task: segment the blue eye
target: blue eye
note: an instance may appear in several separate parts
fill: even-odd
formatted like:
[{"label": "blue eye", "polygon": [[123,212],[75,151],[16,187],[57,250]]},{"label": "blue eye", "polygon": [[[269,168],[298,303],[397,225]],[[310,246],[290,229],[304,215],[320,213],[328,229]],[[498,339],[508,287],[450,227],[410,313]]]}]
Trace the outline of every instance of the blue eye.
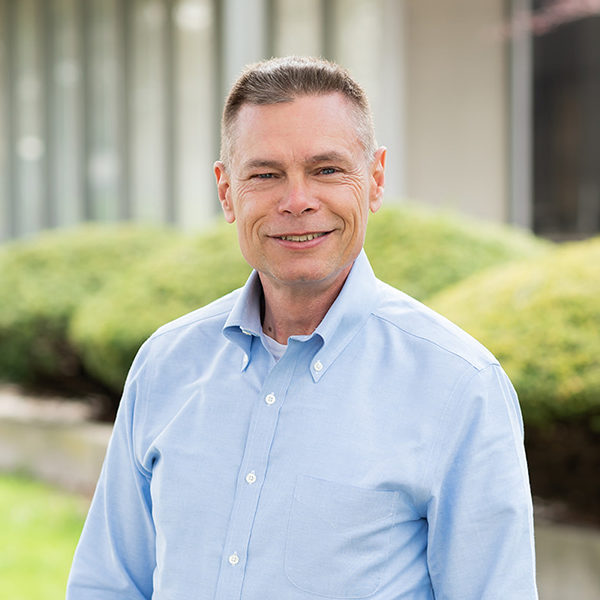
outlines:
[{"label": "blue eye", "polygon": [[257,178],[262,179],[269,179],[274,177],[273,173],[261,173],[254,176]]},{"label": "blue eye", "polygon": [[334,174],[336,171],[336,169],[332,167],[326,167],[328,168],[323,168],[320,170],[321,174],[327,175],[331,174]]}]

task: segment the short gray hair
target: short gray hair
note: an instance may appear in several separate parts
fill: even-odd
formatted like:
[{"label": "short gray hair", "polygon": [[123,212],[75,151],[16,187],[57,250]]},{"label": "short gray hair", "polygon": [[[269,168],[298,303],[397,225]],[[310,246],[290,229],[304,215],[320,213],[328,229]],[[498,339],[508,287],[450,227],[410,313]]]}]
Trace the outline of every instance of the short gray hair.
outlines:
[{"label": "short gray hair", "polygon": [[347,70],[332,62],[318,58],[289,56],[291,57],[274,58],[253,64],[247,66],[232,87],[225,103],[221,124],[221,161],[227,166],[232,154],[235,121],[240,110],[244,104],[266,105],[293,101],[296,97],[334,93],[339,92],[351,103],[355,110],[357,125],[357,134],[368,158],[373,158],[376,148],[372,114],[366,94],[362,88],[349,74]]}]

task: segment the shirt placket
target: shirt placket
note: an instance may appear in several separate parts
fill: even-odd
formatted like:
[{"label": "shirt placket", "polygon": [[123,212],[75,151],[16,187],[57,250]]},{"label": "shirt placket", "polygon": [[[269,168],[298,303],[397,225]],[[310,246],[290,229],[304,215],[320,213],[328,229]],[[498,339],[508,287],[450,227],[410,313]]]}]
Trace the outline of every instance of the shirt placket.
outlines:
[{"label": "shirt placket", "polygon": [[260,495],[266,476],[269,456],[279,417],[294,370],[301,353],[296,351],[294,356],[288,355],[275,366],[267,376],[262,387],[249,431],[244,454],[238,476],[235,497],[223,553],[215,600],[231,600],[240,598],[244,579],[246,573],[247,553]]}]

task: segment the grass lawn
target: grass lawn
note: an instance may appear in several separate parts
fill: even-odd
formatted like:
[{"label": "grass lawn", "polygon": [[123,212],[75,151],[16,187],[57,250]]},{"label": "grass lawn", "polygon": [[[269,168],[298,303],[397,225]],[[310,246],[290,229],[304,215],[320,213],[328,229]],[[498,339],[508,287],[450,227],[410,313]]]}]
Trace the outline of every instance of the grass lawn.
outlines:
[{"label": "grass lawn", "polygon": [[88,499],[62,492],[46,485],[20,476],[1,474],[0,482],[0,598],[14,600],[64,600],[66,582],[74,550],[78,540],[89,503]]}]

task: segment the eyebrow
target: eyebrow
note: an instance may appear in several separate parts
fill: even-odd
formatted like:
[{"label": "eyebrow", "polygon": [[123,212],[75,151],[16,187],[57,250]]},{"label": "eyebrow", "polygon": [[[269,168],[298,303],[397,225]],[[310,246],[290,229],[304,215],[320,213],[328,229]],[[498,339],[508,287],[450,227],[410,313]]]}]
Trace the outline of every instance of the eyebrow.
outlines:
[{"label": "eyebrow", "polygon": [[[349,159],[343,154],[336,151],[332,151],[314,155],[305,160],[305,164],[312,165],[327,162],[332,162],[336,163],[340,162],[347,163]],[[243,168],[245,169],[268,168],[282,170],[284,169],[284,164],[276,160],[264,159],[258,158],[256,159],[252,159],[243,164]]]},{"label": "eyebrow", "polygon": [[306,162],[308,164],[312,164],[328,162],[334,162],[332,163],[342,162],[346,163],[349,160],[347,156],[343,154],[336,151],[332,151],[324,153],[315,155],[309,158]]},{"label": "eyebrow", "polygon": [[245,169],[266,168],[283,169],[283,164],[279,161],[264,159],[253,159],[243,164],[243,168]]}]

